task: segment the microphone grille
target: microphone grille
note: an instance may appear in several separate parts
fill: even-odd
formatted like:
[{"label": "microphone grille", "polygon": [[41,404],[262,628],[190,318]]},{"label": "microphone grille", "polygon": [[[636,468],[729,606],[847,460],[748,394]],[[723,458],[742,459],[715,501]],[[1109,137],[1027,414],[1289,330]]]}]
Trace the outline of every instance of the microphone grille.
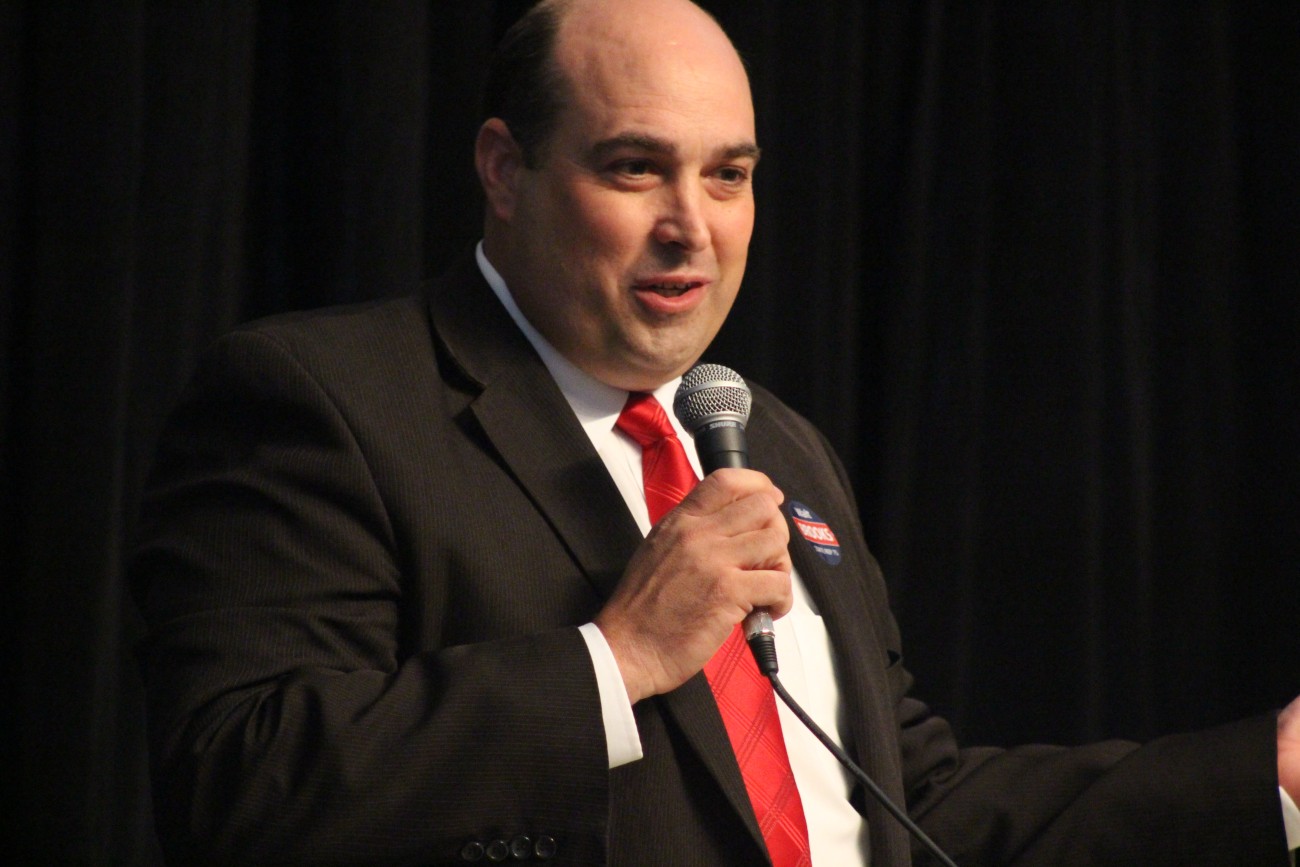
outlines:
[{"label": "microphone grille", "polygon": [[692,431],[696,431],[705,424],[721,418],[737,421],[743,426],[748,420],[752,402],[751,392],[741,376],[729,368],[717,364],[705,363],[696,365],[684,374],[673,401],[673,411],[683,426]]}]

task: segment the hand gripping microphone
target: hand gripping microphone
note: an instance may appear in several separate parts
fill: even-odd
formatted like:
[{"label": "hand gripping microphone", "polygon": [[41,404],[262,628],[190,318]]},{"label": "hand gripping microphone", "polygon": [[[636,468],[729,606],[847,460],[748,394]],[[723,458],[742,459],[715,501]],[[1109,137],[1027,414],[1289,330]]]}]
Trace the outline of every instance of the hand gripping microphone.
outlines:
[{"label": "hand gripping microphone", "polygon": [[[736,372],[723,365],[697,364],[684,375],[673,400],[673,411],[683,426],[692,432],[701,466],[706,475],[720,468],[750,468],[745,428],[752,404],[752,395],[746,383]],[[743,620],[744,635],[756,659],[760,672],[767,676],[778,671],[772,618],[766,608],[756,607]]]},{"label": "hand gripping microphone", "polygon": [[[752,393],[740,375],[725,366],[705,363],[697,365],[685,373],[673,401],[674,413],[683,426],[692,432],[701,466],[706,475],[720,468],[750,468],[746,430],[752,403]],[[743,625],[746,640],[754,655],[760,672],[769,678],[777,695],[818,739],[917,840],[946,867],[957,866],[884,792],[796,702],[779,680],[773,622],[766,608],[756,607],[746,616]]]}]

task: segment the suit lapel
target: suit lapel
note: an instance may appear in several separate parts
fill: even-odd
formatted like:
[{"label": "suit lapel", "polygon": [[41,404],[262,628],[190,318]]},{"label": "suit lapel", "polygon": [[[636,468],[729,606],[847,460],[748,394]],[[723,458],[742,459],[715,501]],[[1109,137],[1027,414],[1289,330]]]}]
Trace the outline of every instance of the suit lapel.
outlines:
[{"label": "suit lapel", "polygon": [[617,489],[557,387],[543,368],[540,376],[521,375],[489,385],[473,406],[473,411],[506,464],[545,515],[603,600],[611,594],[641,536]]},{"label": "suit lapel", "polygon": [[[451,360],[468,379],[473,396],[468,408],[508,469],[546,517],[602,600],[610,595],[642,537],[617,488],[548,370],[493,294],[470,257],[441,282],[432,285],[430,304],[434,328]],[[701,673],[671,693],[653,698],[677,725],[761,846],[761,837],[729,740],[706,679]]]},{"label": "suit lapel", "polygon": [[432,286],[430,304],[435,330],[451,360],[470,381],[471,398],[468,410],[508,469],[550,523],[601,598],[608,598],[641,536],[618,491],[564,397],[536,353],[488,287],[472,257],[468,257],[442,281]]}]

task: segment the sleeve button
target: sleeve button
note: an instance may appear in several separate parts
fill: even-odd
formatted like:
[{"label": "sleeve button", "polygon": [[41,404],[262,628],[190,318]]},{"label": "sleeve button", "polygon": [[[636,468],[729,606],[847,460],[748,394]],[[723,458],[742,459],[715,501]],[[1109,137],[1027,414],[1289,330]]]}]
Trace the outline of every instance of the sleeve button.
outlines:
[{"label": "sleeve button", "polygon": [[534,853],[537,858],[541,860],[548,860],[556,855],[558,847],[556,842],[552,837],[546,836],[541,836],[537,840],[534,846]]},{"label": "sleeve button", "polygon": [[470,841],[464,845],[460,853],[461,860],[468,862],[476,862],[482,860],[485,854],[485,849],[481,842],[475,841]]},{"label": "sleeve button", "polygon": [[505,861],[510,855],[510,846],[503,840],[494,840],[489,843],[486,848],[486,856],[489,861],[495,863]]},{"label": "sleeve button", "polygon": [[521,835],[514,838],[510,843],[510,851],[511,857],[515,860],[527,860],[531,858],[533,853],[533,842],[529,837]]}]

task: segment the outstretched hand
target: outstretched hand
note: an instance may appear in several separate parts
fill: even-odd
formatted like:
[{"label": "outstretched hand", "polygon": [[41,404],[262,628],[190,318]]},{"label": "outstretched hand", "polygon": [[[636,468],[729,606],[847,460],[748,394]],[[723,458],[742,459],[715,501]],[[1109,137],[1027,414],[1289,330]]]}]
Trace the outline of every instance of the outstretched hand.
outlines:
[{"label": "outstretched hand", "polygon": [[1279,783],[1295,802],[1300,806],[1300,696],[1289,704],[1280,714],[1278,720],[1278,769]]},{"label": "outstretched hand", "polygon": [[636,551],[610,601],[595,619],[616,658],[631,701],[670,691],[701,670],[734,628],[755,606],[767,606],[775,618],[787,613],[792,603],[787,525],[779,507],[784,497],[765,475],[752,470],[724,469],[710,474],[673,510],[656,525]]}]

